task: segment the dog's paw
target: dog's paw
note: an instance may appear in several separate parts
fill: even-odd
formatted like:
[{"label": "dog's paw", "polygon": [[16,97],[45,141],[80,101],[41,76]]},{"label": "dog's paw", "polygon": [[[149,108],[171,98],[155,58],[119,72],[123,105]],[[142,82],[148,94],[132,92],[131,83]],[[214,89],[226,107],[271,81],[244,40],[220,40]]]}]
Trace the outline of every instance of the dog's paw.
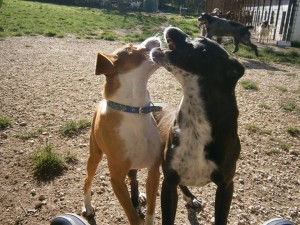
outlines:
[{"label": "dog's paw", "polygon": [[146,195],[143,193],[139,193],[139,205],[141,206],[145,206],[146,204]]},{"label": "dog's paw", "polygon": [[136,207],[135,206],[135,210],[140,218],[144,220],[145,218],[145,216],[143,212],[142,211],[140,206]]},{"label": "dog's paw", "polygon": [[85,209],[85,206],[82,210],[82,213],[81,213],[83,217],[87,218],[91,218],[95,216],[95,211],[94,207],[90,206],[92,207],[86,207]]},{"label": "dog's paw", "polygon": [[184,199],[186,202],[186,206],[194,209],[197,211],[201,211],[204,207],[201,201],[194,197],[192,198],[184,197]]}]

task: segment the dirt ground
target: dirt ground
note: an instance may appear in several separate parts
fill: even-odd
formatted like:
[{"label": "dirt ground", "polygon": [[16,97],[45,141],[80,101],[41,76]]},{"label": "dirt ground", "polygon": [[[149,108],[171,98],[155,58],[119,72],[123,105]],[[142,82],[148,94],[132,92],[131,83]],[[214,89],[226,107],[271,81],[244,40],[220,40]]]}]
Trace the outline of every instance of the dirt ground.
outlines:
[{"label": "dirt ground", "polygon": [[[101,100],[101,92],[104,76],[94,76],[95,51],[111,52],[123,44],[98,40],[82,40],[71,37],[59,38],[39,37],[13,37],[0,41],[0,116],[7,116],[13,120],[13,126],[0,132],[0,224],[11,225],[23,224],[34,225],[46,225],[55,216],[64,213],[80,213],[82,208],[83,190],[83,182],[88,151],[89,129],[72,138],[60,136],[59,129],[67,120],[91,119],[95,105]],[[256,60],[239,59],[246,68],[246,72],[237,87],[237,99],[240,111],[239,127],[242,149],[235,178],[235,190],[229,218],[229,225],[259,225],[272,218],[284,217],[300,225],[300,177],[299,173],[300,137],[290,135],[287,131],[288,127],[300,128],[300,67],[275,64],[266,64]],[[96,208],[96,224],[127,224],[127,219],[114,194],[110,185],[106,159],[104,158],[95,178],[93,186],[93,203]],[[63,156],[70,152],[77,155],[78,164],[67,164],[68,169],[63,175],[50,182],[38,182],[33,175],[32,166],[32,154],[37,148],[52,143],[54,151]],[[181,194],[175,224],[192,224],[205,225],[213,223],[215,185],[210,184],[202,188],[192,188],[195,195],[202,199],[205,209],[198,213],[186,208]],[[177,104],[182,96],[180,86],[170,74],[163,69],[159,69],[149,80],[149,89],[153,102],[167,102]],[[18,136],[23,132],[35,130],[42,127],[43,131],[38,137],[23,141]],[[241,81],[246,79],[256,81],[260,90],[255,91],[242,88]],[[285,102],[295,102],[299,108],[292,111],[282,109],[280,105]],[[161,224],[161,213],[158,193],[155,224]],[[145,177],[143,169],[139,174],[141,189],[144,190]]]}]

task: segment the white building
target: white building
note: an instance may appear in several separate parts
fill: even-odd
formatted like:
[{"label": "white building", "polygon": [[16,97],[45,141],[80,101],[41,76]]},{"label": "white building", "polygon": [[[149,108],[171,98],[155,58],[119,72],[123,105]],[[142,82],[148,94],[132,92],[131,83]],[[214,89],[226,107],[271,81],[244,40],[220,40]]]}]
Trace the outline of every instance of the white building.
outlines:
[{"label": "white building", "polygon": [[250,12],[252,19],[252,25],[257,26],[264,21],[268,21],[270,25],[271,29],[270,36],[269,38],[275,42],[279,43],[286,42],[290,43],[292,41],[296,42],[300,42],[300,0],[252,0],[248,1],[246,0],[244,4],[244,8],[245,12]]}]

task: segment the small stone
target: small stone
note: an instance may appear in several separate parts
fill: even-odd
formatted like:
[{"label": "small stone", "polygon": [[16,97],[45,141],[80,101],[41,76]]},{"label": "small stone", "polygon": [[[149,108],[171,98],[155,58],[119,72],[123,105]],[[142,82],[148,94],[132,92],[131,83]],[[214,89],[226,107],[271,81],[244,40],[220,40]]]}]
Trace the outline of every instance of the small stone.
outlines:
[{"label": "small stone", "polygon": [[1,138],[3,139],[7,139],[8,137],[9,136],[5,133],[1,133]]},{"label": "small stone", "polygon": [[37,194],[35,189],[32,189],[30,192],[31,195],[34,196]]},{"label": "small stone", "polygon": [[42,202],[38,202],[36,203],[34,208],[36,209],[40,209],[43,205],[43,203]]},{"label": "small stone", "polygon": [[23,121],[18,125],[23,126],[27,126],[27,123],[24,121]]},{"label": "small stone", "polygon": [[40,200],[38,201],[43,201],[47,198],[43,195],[40,195],[38,199]]}]

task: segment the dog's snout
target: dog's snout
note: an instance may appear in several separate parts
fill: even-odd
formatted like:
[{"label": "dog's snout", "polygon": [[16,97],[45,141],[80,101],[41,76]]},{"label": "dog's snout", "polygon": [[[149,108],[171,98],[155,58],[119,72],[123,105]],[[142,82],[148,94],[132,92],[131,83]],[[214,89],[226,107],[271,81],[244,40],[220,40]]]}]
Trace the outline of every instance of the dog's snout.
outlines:
[{"label": "dog's snout", "polygon": [[165,52],[164,54],[163,50],[159,47],[152,49],[150,53],[150,57],[152,61],[158,64],[162,63],[163,62],[165,57]]},{"label": "dog's snout", "polygon": [[166,38],[166,39],[168,46],[170,50],[175,50],[176,48],[175,44],[174,43],[171,38],[167,37]]},{"label": "dog's snout", "polygon": [[149,38],[140,45],[146,47],[147,50],[152,50],[154,48],[161,47],[161,42],[159,38],[155,37],[150,37],[152,38]]}]

